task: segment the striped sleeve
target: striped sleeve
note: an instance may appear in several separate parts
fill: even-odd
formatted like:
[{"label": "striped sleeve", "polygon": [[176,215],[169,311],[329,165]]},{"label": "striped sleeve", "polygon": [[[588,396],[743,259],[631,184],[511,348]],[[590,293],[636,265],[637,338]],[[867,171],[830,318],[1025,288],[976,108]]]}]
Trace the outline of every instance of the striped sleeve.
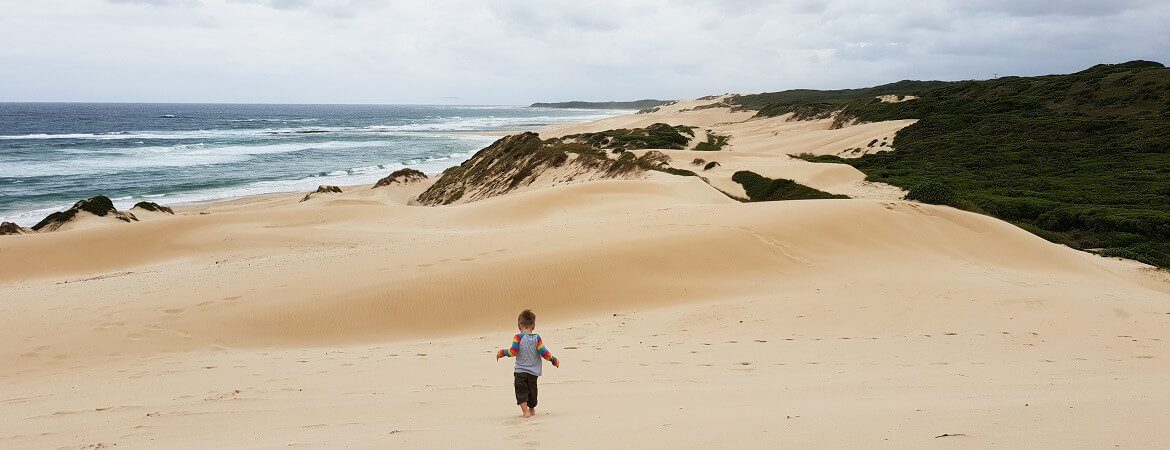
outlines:
[{"label": "striped sleeve", "polygon": [[537,337],[536,348],[537,354],[543,359],[551,361],[555,361],[556,359],[546,347],[544,346],[542,338]]},{"label": "striped sleeve", "polygon": [[516,356],[519,350],[521,339],[521,335],[515,335],[510,347],[505,349],[500,349],[497,354],[497,357],[512,357]]}]

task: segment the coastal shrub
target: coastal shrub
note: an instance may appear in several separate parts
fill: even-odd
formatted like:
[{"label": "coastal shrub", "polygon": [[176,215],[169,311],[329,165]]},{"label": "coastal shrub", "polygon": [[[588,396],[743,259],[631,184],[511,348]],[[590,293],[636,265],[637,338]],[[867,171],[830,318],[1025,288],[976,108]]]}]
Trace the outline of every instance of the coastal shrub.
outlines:
[{"label": "coastal shrub", "polygon": [[[1073,74],[1032,77],[1006,77],[983,81],[941,82],[903,82],[856,90],[828,91],[794,91],[733,97],[729,100],[739,109],[757,110],[757,116],[776,116],[803,108],[838,109],[833,125],[917,118],[917,122],[899,131],[888,145],[897,150],[867,154],[850,160],[832,156],[795,155],[807,161],[849,164],[866,174],[868,180],[887,183],[912,191],[909,197],[946,204],[999,217],[1051,241],[1082,249],[1099,249],[1100,254],[1119,255],[1170,268],[1170,126],[1170,70],[1155,62],[1136,61],[1122,64],[1100,65]],[[877,101],[871,95],[914,94],[915,101],[895,103]],[[938,189],[924,190],[929,182],[939,183],[952,194]]]},{"label": "coastal shrub", "polygon": [[98,216],[105,216],[112,211],[116,211],[116,210],[111,200],[107,196],[99,195],[89,199],[78,201],[73,207],[73,209],[90,212],[91,213]]},{"label": "coastal shrub", "polygon": [[684,169],[680,169],[668,167],[660,167],[655,170],[674,175],[683,176],[698,176],[698,174],[692,171]]},{"label": "coastal shrub", "polygon": [[671,159],[669,156],[659,151],[654,150],[650,150],[638,158],[638,163],[644,167],[649,168],[656,168],[670,163]]},{"label": "coastal shrub", "polygon": [[728,143],[730,136],[708,132],[706,141],[697,144],[695,150],[700,151],[718,151],[723,149]]},{"label": "coastal shrub", "polygon": [[132,208],[137,208],[149,211],[157,212],[161,212],[174,215],[174,211],[169,207],[163,206],[156,203],[147,201],[143,201],[135,204]]},{"label": "coastal shrub", "polygon": [[416,169],[410,168],[404,168],[395,171],[383,178],[377,181],[373,187],[374,188],[384,187],[393,184],[408,184],[428,179],[426,174]]},{"label": "coastal shrub", "polygon": [[77,214],[78,210],[73,208],[70,209],[51,213],[32,227],[33,231],[40,231],[54,223],[63,223],[69,221]]},{"label": "coastal shrub", "polygon": [[78,201],[68,210],[55,212],[50,214],[32,227],[33,231],[51,231],[57,229],[60,225],[73,219],[77,213],[84,211],[102,217],[110,215],[119,220],[126,222],[130,222],[139,220],[132,214],[127,212],[119,212],[108,197],[101,195]]},{"label": "coastal shrub", "polygon": [[704,159],[700,158],[696,158],[692,160],[691,164],[696,166],[705,164],[706,162]]},{"label": "coastal shrub", "polygon": [[16,235],[27,234],[32,232],[32,230],[27,229],[16,224],[11,222],[2,222],[0,225],[0,236],[7,235]]},{"label": "coastal shrub", "polygon": [[951,205],[955,203],[957,199],[954,190],[945,184],[933,181],[929,181],[919,185],[909,190],[906,199],[918,201],[929,204],[944,205]]},{"label": "coastal shrub", "polygon": [[704,166],[704,171],[709,170],[715,167],[719,167],[721,165],[719,162],[715,161],[711,161]]},{"label": "coastal shrub", "polygon": [[583,133],[565,136],[565,139],[582,142],[597,148],[621,150],[652,149],[684,149],[694,136],[695,127],[687,126],[673,126],[662,123],[656,123],[643,128],[610,130],[591,133]]},{"label": "coastal shrub", "polygon": [[843,199],[849,197],[825,192],[785,179],[771,179],[749,171],[738,171],[733,174],[732,180],[742,186],[751,201],[771,201],[817,199]]}]

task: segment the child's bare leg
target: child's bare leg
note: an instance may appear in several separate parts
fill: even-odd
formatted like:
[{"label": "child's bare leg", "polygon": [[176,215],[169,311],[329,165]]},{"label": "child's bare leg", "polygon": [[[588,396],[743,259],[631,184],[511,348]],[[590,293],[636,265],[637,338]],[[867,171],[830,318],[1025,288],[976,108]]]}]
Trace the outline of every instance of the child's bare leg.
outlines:
[{"label": "child's bare leg", "polygon": [[531,409],[528,407],[527,403],[522,403],[519,405],[522,411],[522,417],[530,417],[532,414]]}]

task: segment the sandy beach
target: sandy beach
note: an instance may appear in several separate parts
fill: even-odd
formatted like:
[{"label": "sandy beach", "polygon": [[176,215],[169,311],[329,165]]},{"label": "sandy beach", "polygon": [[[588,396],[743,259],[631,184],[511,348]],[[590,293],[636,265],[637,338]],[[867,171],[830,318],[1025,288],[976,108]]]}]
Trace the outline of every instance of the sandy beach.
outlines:
[{"label": "sandy beach", "polygon": [[[355,186],[300,202],[305,192],[176,207],[176,215],[142,214],[134,224],[87,217],[63,231],[0,238],[0,448],[519,448],[920,448],[1156,448],[1170,441],[1170,393],[1163,389],[1170,362],[1170,275],[1149,265],[1072,250],[988,216],[901,200],[904,190],[871,182],[850,165],[802,162],[789,154],[861,155],[915,121],[901,120],[832,128],[832,119],[797,121],[711,106],[713,99],[681,102],[658,110],[536,131],[544,138],[662,123],[698,127],[690,149],[664,151],[674,167],[695,169],[692,159],[719,162],[700,179],[655,172],[625,179],[576,179],[552,173],[506,195],[443,206],[420,206],[413,200],[434,181],[378,188]],[[538,416],[519,419],[511,388],[512,362],[493,358],[515,332],[515,316],[524,307],[537,311],[537,331],[563,363],[559,370],[545,365]],[[730,176],[740,169],[785,179],[852,199],[742,203],[729,197],[746,195]],[[728,148],[714,152],[693,150],[707,133],[730,137]]]}]

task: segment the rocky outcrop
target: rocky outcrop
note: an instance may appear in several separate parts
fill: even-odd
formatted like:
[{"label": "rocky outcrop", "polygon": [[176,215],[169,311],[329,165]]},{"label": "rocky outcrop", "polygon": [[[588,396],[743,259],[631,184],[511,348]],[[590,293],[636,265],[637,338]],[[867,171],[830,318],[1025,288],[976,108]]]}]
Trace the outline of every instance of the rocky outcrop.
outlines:
[{"label": "rocky outcrop", "polygon": [[396,171],[384,178],[377,181],[373,188],[377,188],[387,186],[394,184],[400,184],[404,185],[419,182],[428,179],[426,174],[415,169],[409,168],[405,168]]},{"label": "rocky outcrop", "polygon": [[320,185],[317,190],[306,195],[300,202],[308,201],[316,194],[338,193],[342,193],[342,190],[338,186],[324,185]]},{"label": "rocky outcrop", "polygon": [[16,235],[29,234],[34,232],[33,230],[23,227],[11,222],[2,222],[0,225],[0,235]]},{"label": "rocky outcrop", "polygon": [[147,211],[164,213],[173,215],[174,211],[169,207],[163,206],[153,202],[144,201],[136,204],[130,209],[139,209]]},{"label": "rocky outcrop", "polygon": [[132,213],[118,211],[108,197],[99,195],[88,199],[79,201],[70,209],[53,213],[32,227],[33,230],[42,232],[47,231],[54,231],[76,219],[78,214],[82,212],[87,212],[99,217],[107,217],[126,222],[139,221]]}]

